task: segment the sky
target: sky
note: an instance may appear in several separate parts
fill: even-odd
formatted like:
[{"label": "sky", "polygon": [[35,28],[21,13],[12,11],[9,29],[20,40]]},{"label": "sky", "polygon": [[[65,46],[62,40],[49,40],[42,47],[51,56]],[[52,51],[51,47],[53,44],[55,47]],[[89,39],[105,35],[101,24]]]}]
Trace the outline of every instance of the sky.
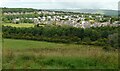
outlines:
[{"label": "sky", "polygon": [[105,9],[114,10],[118,10],[118,3],[120,0],[0,0],[0,7],[4,7],[15,8],[28,8],[43,9]]}]

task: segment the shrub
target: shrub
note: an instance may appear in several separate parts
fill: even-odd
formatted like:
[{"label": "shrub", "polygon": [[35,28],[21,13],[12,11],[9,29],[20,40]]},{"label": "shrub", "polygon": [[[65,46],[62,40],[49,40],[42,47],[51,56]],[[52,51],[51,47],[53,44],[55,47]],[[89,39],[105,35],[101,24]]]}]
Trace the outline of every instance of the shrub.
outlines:
[{"label": "shrub", "polygon": [[[52,42],[71,43],[75,43],[79,44],[92,45],[104,46],[109,45],[112,47],[117,48],[119,46],[118,41],[119,41],[117,32],[116,30],[120,27],[104,27],[90,28],[84,29],[78,28],[68,27],[48,26],[40,27],[42,26],[37,27],[21,28],[12,27],[8,26],[2,26],[2,30],[3,32],[2,36],[5,38],[23,39],[32,40],[45,41]],[[106,31],[107,31],[107,33],[104,37],[103,32]]]},{"label": "shrub", "polygon": [[116,48],[120,47],[118,45],[118,33],[115,33],[108,36],[109,41],[108,42],[112,47]]},{"label": "shrub", "polygon": [[109,51],[114,50],[110,45],[106,46],[103,46],[103,48],[105,51]]},{"label": "shrub", "polygon": [[84,37],[82,41],[85,42],[82,44],[90,44],[91,43],[91,39],[89,37],[85,37],[85,39]]},{"label": "shrub", "polygon": [[102,39],[98,39],[98,40],[94,42],[95,45],[104,46],[108,45],[108,39],[104,38],[100,38]]}]

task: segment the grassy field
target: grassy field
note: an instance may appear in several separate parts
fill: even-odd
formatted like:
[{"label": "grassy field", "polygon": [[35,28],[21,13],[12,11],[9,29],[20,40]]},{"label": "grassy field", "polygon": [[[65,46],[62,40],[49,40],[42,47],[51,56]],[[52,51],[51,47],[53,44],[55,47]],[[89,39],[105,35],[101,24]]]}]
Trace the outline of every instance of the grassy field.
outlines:
[{"label": "grassy field", "polygon": [[3,40],[3,69],[116,69],[118,66],[118,52],[116,51],[106,51],[101,48],[102,47],[92,46],[85,45],[67,44],[54,43],[46,42],[37,41],[23,40],[5,39],[4,39]]},{"label": "grassy field", "polygon": [[9,23],[5,23],[1,25],[7,26],[18,27],[34,27],[34,24],[30,23],[32,24],[28,23],[23,23],[17,24]]}]

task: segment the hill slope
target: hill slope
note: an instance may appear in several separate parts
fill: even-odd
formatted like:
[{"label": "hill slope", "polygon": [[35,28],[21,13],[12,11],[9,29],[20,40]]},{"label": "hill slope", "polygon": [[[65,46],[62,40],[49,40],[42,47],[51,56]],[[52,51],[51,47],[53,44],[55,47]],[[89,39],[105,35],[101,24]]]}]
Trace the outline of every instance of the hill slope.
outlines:
[{"label": "hill slope", "polygon": [[118,11],[116,10],[109,10],[97,9],[54,9],[52,10],[59,11],[72,12],[87,13],[92,13],[92,14],[96,13],[110,16],[118,16]]}]

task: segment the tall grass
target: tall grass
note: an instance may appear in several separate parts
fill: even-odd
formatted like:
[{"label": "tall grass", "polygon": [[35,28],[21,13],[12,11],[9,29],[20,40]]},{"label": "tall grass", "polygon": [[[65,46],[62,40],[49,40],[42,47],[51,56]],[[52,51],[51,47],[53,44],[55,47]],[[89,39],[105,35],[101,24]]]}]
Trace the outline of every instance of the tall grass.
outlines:
[{"label": "tall grass", "polygon": [[40,42],[36,41],[20,40],[4,39],[3,48],[3,68],[6,69],[117,69],[118,67],[118,52],[116,51],[104,51],[101,47],[93,46],[84,45],[68,44],[60,44],[56,43]]}]

